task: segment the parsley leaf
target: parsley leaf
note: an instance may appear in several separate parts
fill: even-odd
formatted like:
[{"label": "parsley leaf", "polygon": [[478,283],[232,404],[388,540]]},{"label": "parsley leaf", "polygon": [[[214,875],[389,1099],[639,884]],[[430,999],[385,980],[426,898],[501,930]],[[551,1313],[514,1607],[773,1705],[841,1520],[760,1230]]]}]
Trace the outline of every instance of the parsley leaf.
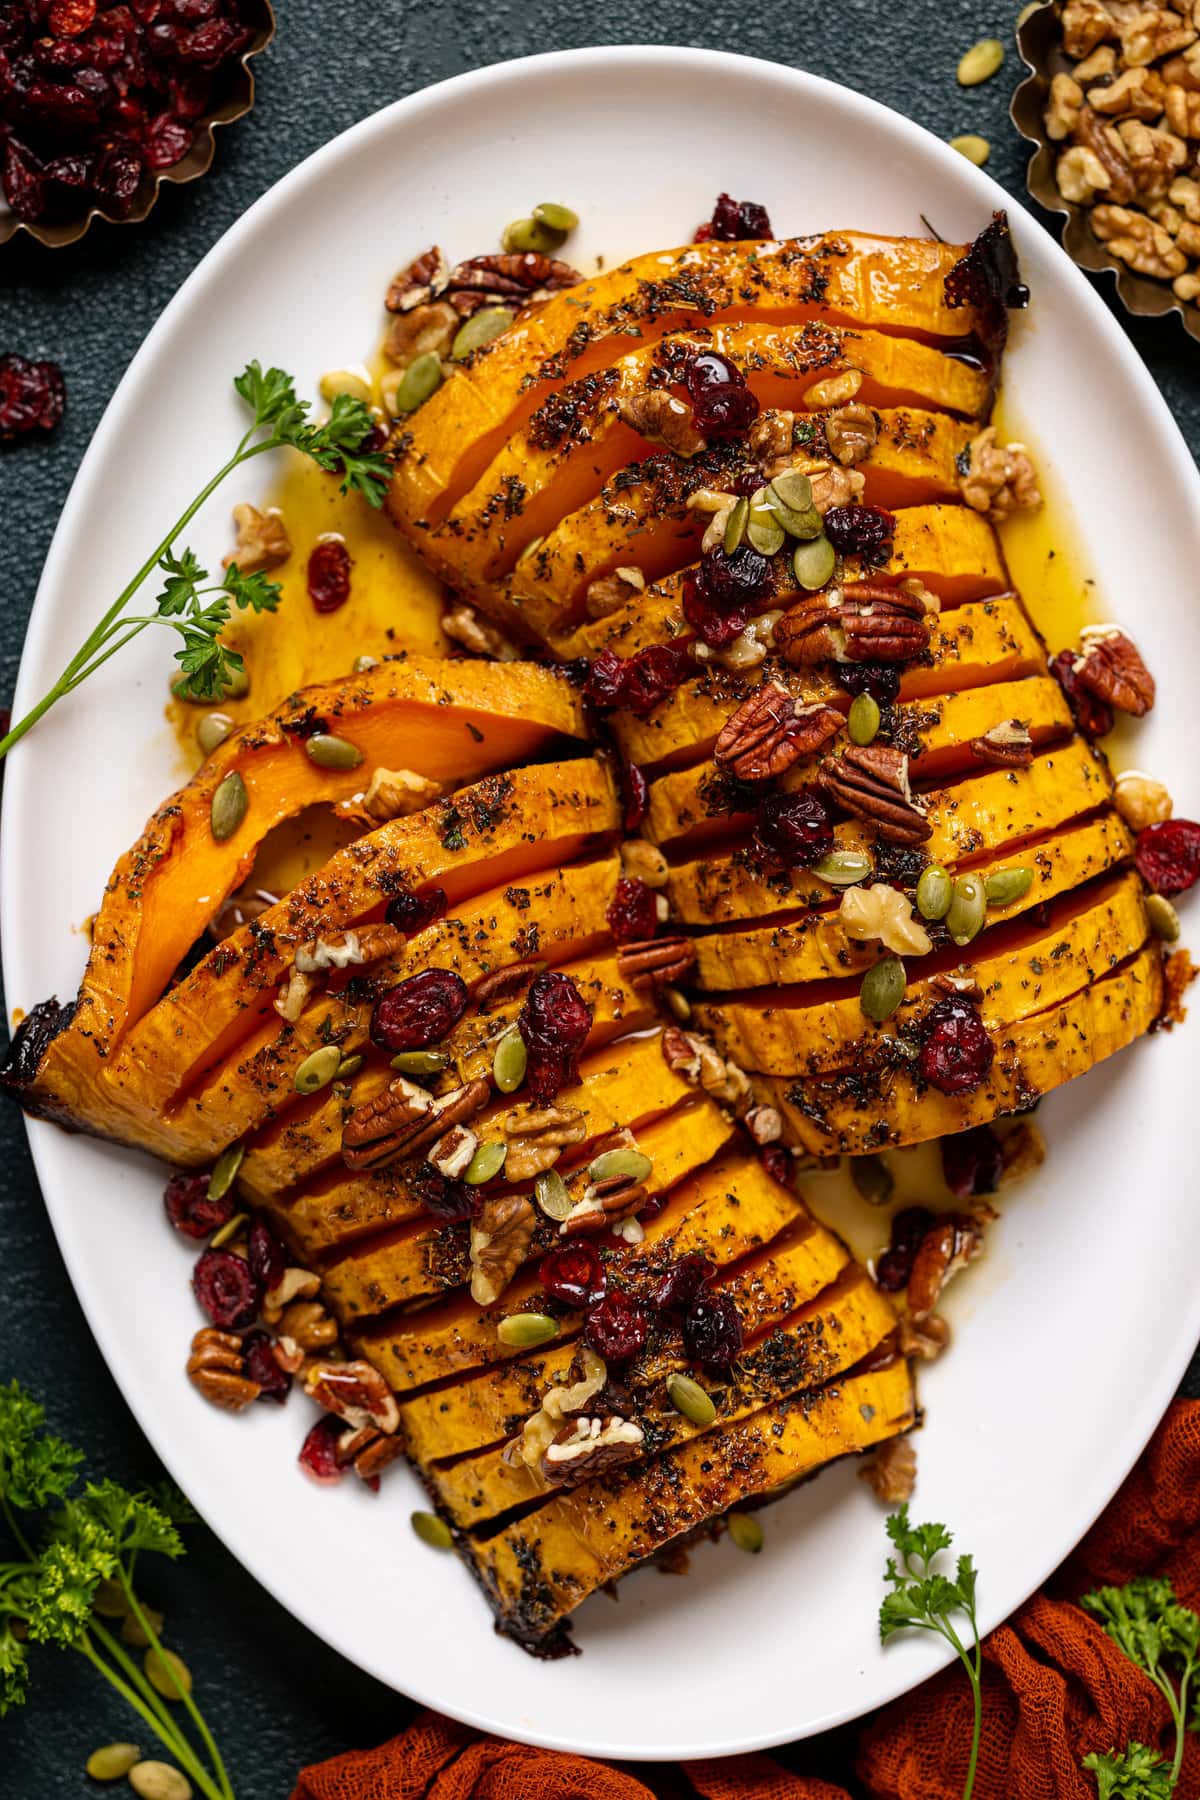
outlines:
[{"label": "parsley leaf", "polygon": [[1124,1752],[1090,1753],[1082,1759],[1082,1766],[1097,1775],[1098,1800],[1170,1800],[1175,1785],[1167,1760],[1143,1744],[1132,1742]]},{"label": "parsley leaf", "polygon": [[[1168,1769],[1169,1786],[1145,1789],[1151,1797],[1172,1792],[1179,1777],[1188,1718],[1189,1687],[1200,1663],[1200,1615],[1178,1602],[1171,1583],[1164,1578],[1138,1577],[1121,1587],[1104,1586],[1082,1597],[1081,1606],[1094,1616],[1122,1653],[1153,1681],[1168,1703],[1176,1734],[1174,1759]],[[1191,1730],[1200,1729],[1200,1708],[1191,1719]],[[1141,1790],[1112,1788],[1113,1795]]]},{"label": "parsley leaf", "polygon": [[0,1389],[0,1497],[21,1511],[40,1508],[66,1494],[83,1459],[82,1453],[42,1430],[45,1410],[14,1382]]},{"label": "parsley leaf", "polygon": [[23,1703],[28,1692],[28,1660],[23,1646],[13,1633],[10,1622],[5,1620],[0,1631],[0,1719],[10,1709]]}]

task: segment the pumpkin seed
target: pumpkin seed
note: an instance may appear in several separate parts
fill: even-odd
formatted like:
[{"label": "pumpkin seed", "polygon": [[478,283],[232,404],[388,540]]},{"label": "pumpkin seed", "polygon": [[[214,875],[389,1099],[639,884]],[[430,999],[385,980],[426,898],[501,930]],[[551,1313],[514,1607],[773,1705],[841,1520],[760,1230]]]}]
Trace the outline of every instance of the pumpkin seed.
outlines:
[{"label": "pumpkin seed", "polygon": [[566,233],[563,229],[554,229],[535,217],[531,216],[512,221],[501,234],[502,249],[510,253],[525,254],[529,253],[552,256],[564,244]]},{"label": "pumpkin seed", "polygon": [[356,1053],[343,1058],[338,1067],[337,1074],[339,1079],[349,1080],[361,1070],[364,1065],[364,1058],[362,1054]]},{"label": "pumpkin seed", "polygon": [[782,548],[785,541],[785,534],[769,502],[767,489],[761,487],[749,500],[746,536],[752,547],[762,555],[769,556],[776,554]]},{"label": "pumpkin seed", "polygon": [[930,865],[923,872],[917,883],[916,902],[918,910],[924,919],[933,921],[943,919],[949,911],[953,893],[953,883],[947,872],[938,865]]},{"label": "pumpkin seed", "polygon": [[852,1182],[859,1196],[870,1205],[885,1205],[892,1198],[895,1182],[891,1170],[880,1155],[868,1154],[850,1158],[850,1173]]},{"label": "pumpkin seed", "polygon": [[945,923],[955,944],[961,947],[970,942],[982,928],[986,917],[987,898],[983,879],[978,874],[968,874],[954,878],[951,902],[945,917]]},{"label": "pumpkin seed", "polygon": [[434,352],[419,354],[396,381],[386,381],[383,391],[385,402],[393,416],[407,415],[419,409],[443,382],[442,362]]},{"label": "pumpkin seed", "polygon": [[295,1070],[294,1087],[298,1093],[306,1095],[313,1094],[331,1083],[337,1075],[341,1064],[342,1054],[340,1047],[330,1043],[310,1053]]},{"label": "pumpkin seed", "polygon": [[181,1700],[184,1693],[190,1694],[192,1690],[192,1679],[190,1671],[181,1658],[170,1649],[149,1649],[143,1661],[143,1667],[147,1678],[159,1694],[168,1701],[177,1702]]},{"label": "pumpkin seed", "polygon": [[305,750],[310,760],[317,766],[327,770],[342,771],[354,769],[363,763],[363,753],[355,745],[340,737],[324,733],[317,733],[305,740]]},{"label": "pumpkin seed", "polygon": [[533,208],[532,218],[553,231],[562,233],[564,237],[579,226],[579,216],[574,210],[559,203],[540,203]]},{"label": "pumpkin seed", "polygon": [[559,1335],[558,1321],[545,1314],[530,1312],[513,1315],[501,1321],[497,1327],[497,1338],[508,1347],[523,1349],[533,1348],[550,1341]]},{"label": "pumpkin seed", "polygon": [[830,885],[840,887],[855,885],[867,879],[873,872],[873,863],[867,853],[854,851],[835,851],[819,859],[812,867],[813,874]]},{"label": "pumpkin seed", "polygon": [[248,794],[241,773],[234,769],[228,773],[218,785],[212,797],[210,819],[213,838],[219,842],[224,842],[234,835],[244,820],[248,809]]},{"label": "pumpkin seed", "polygon": [[229,1191],[241,1165],[245,1152],[245,1144],[240,1142],[226,1148],[217,1159],[208,1183],[207,1197],[210,1201],[222,1199]]},{"label": "pumpkin seed", "polygon": [[949,140],[950,147],[966,158],[969,162],[978,167],[984,166],[990,157],[991,147],[988,139],[976,134],[962,134]]},{"label": "pumpkin seed", "polygon": [[411,1516],[412,1528],[421,1541],[433,1548],[445,1550],[451,1548],[453,1541],[451,1532],[447,1524],[437,1515],[427,1511],[414,1511]]},{"label": "pumpkin seed", "polygon": [[985,893],[988,903],[1004,908],[1025,896],[1034,881],[1032,868],[1021,866],[996,871],[985,879]]},{"label": "pumpkin seed", "polygon": [[882,1023],[895,1012],[905,994],[906,974],[902,960],[890,956],[873,965],[865,974],[860,989],[860,1004],[865,1015],[876,1023]]},{"label": "pumpkin seed", "polygon": [[114,1743],[99,1748],[90,1755],[85,1766],[86,1773],[93,1779],[101,1781],[114,1781],[128,1774],[131,1768],[141,1760],[140,1747],[130,1743]]},{"label": "pumpkin seed", "polygon": [[196,737],[199,748],[206,758],[222,743],[227,739],[234,727],[234,721],[227,715],[216,711],[204,715],[199,721],[196,728]]},{"label": "pumpkin seed", "polygon": [[173,1766],[158,1760],[148,1760],[135,1763],[128,1773],[128,1779],[131,1787],[140,1800],[192,1800],[193,1789],[183,1774]]},{"label": "pumpkin seed", "polygon": [[745,534],[749,515],[749,500],[743,496],[738,499],[730,512],[726,525],[723,540],[723,548],[726,555],[731,556],[740,545]]},{"label": "pumpkin seed", "polygon": [[703,1427],[712,1424],[716,1417],[716,1408],[709,1394],[699,1383],[682,1373],[674,1373],[667,1378],[666,1387],[667,1396],[674,1409],[693,1424]]},{"label": "pumpkin seed", "polygon": [[[151,1642],[149,1634],[135,1613],[131,1611],[123,1620],[120,1634],[123,1641],[139,1648],[147,1648]],[[165,1621],[164,1614],[142,1602],[141,1607],[142,1616],[156,1637],[160,1637]]]},{"label": "pumpkin seed", "polygon": [[758,1554],[763,1549],[764,1537],[762,1528],[758,1521],[750,1515],[738,1512],[732,1512],[726,1517],[730,1539],[738,1550],[751,1554]]},{"label": "pumpkin seed", "polygon": [[830,541],[823,533],[809,541],[797,544],[792,555],[792,567],[797,584],[809,591],[817,591],[826,585],[833,575],[836,564],[836,554]]},{"label": "pumpkin seed", "polygon": [[505,1032],[497,1044],[493,1060],[493,1077],[498,1090],[507,1094],[518,1089],[525,1077],[527,1065],[527,1049],[519,1031],[515,1027]]},{"label": "pumpkin seed", "polygon": [[848,717],[848,731],[851,741],[856,745],[865,747],[873,741],[879,730],[881,719],[880,707],[874,697],[865,692],[855,697],[850,707]]},{"label": "pumpkin seed", "polygon": [[777,476],[769,483],[766,492],[785,507],[800,513],[813,509],[812,487],[809,478],[796,470],[787,470]]},{"label": "pumpkin seed", "polygon": [[[822,529],[822,517],[811,503],[811,486],[806,477],[796,475],[790,483],[786,474],[769,483],[765,491],[767,503],[778,522],[791,537],[807,540],[817,537]],[[799,495],[799,503],[793,503],[785,496],[792,493]]]},{"label": "pumpkin seed", "polygon": [[639,1150],[626,1146],[603,1152],[589,1164],[588,1173],[592,1182],[599,1183],[618,1178],[627,1178],[634,1182],[640,1182],[650,1175],[653,1165],[651,1159]]},{"label": "pumpkin seed", "polygon": [[332,404],[340,396],[345,395],[365,405],[370,405],[373,393],[370,373],[363,364],[326,371],[320,378],[319,391],[323,399]]},{"label": "pumpkin seed", "polygon": [[209,1248],[220,1248],[232,1241],[245,1229],[249,1222],[249,1215],[245,1212],[237,1212],[213,1234],[209,1241]]},{"label": "pumpkin seed", "polygon": [[965,53],[958,64],[957,77],[960,85],[967,87],[981,84],[995,76],[1001,68],[1004,58],[1004,46],[998,38],[980,40]]},{"label": "pumpkin seed", "polygon": [[129,1612],[129,1600],[120,1582],[114,1578],[106,1578],[100,1582],[95,1591],[92,1608],[101,1616],[107,1618],[122,1618]]},{"label": "pumpkin seed", "polygon": [[692,1014],[691,1004],[684,993],[673,985],[661,989],[661,998],[677,1022],[685,1025],[691,1020]]},{"label": "pumpkin seed", "polygon": [[422,1076],[431,1076],[439,1074],[448,1067],[450,1059],[446,1052],[432,1049],[422,1049],[397,1053],[390,1061],[390,1067],[395,1071],[409,1075]]},{"label": "pumpkin seed", "polygon": [[572,1209],[573,1203],[565,1182],[556,1169],[548,1169],[539,1174],[534,1184],[534,1195],[539,1208],[551,1220],[561,1223]]},{"label": "pumpkin seed", "polygon": [[1180,935],[1181,925],[1178,913],[1170,901],[1161,895],[1153,893],[1147,896],[1146,903],[1147,916],[1151,926],[1156,935],[1165,942],[1174,943]]},{"label": "pumpkin seed", "polygon": [[472,1157],[463,1177],[466,1182],[472,1185],[483,1184],[498,1175],[503,1167],[507,1153],[507,1143],[493,1140],[480,1143]]},{"label": "pumpkin seed", "polygon": [[466,319],[456,335],[450,351],[451,360],[458,362],[464,361],[474,352],[506,330],[512,323],[515,316],[512,310],[506,307],[484,307]]},{"label": "pumpkin seed", "polygon": [[222,681],[222,698],[239,699],[246,698],[250,691],[250,676],[244,666],[229,669]]}]

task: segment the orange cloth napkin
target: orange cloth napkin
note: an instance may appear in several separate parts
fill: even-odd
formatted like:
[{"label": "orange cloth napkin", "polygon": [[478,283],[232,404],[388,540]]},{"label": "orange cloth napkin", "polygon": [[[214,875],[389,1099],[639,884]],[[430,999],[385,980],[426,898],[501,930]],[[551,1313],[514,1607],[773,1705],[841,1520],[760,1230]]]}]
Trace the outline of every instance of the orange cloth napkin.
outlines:
[{"label": "orange cloth napkin", "polygon": [[[1079,1768],[1083,1754],[1122,1746],[1134,1739],[1165,1749],[1170,1720],[1162,1696],[1073,1601],[1094,1586],[1158,1572],[1170,1578],[1181,1601],[1200,1611],[1200,1402],[1176,1402],[1136,1467],[1100,1520],[1049,1584],[985,1641],[984,1726],[975,1800],[1095,1800],[1095,1780]],[[720,1800],[850,1800],[843,1788],[786,1769],[763,1755],[632,1771],[587,1759],[486,1738],[428,1712],[402,1735],[375,1750],[350,1752],[302,1771],[292,1800],[654,1800],[665,1796]],[[968,1752],[971,1708],[968,1683],[957,1665],[882,1711],[861,1733],[856,1760],[859,1800],[959,1800]],[[1188,1735],[1178,1800],[1200,1796],[1200,1738]],[[965,1550],[971,1548],[968,1522],[951,1521]]]}]

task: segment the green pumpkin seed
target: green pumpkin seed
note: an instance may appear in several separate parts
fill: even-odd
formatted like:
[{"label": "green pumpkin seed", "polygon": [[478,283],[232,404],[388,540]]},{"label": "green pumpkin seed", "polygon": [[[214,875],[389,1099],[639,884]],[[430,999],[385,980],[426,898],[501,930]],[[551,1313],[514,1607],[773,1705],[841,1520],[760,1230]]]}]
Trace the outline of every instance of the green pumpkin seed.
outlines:
[{"label": "green pumpkin seed", "polygon": [[752,547],[764,556],[774,555],[782,548],[785,541],[785,533],[770,504],[766,488],[758,489],[749,499],[746,537]]},{"label": "green pumpkin seed", "polygon": [[1005,907],[1014,903],[1028,893],[1033,881],[1033,870],[1028,867],[1015,867],[996,871],[985,879],[985,893],[988,903],[1000,907]]},{"label": "green pumpkin seed", "polygon": [[115,1578],[107,1578],[98,1583],[93,1601],[93,1608],[101,1617],[121,1619],[129,1612],[129,1600],[120,1582]]},{"label": "green pumpkin seed", "polygon": [[540,203],[533,208],[532,218],[552,231],[562,233],[564,237],[579,226],[579,216],[574,210],[559,203]]},{"label": "green pumpkin seed", "polygon": [[228,773],[217,786],[212,798],[210,817],[212,833],[216,841],[223,842],[232,837],[245,819],[248,808],[248,795],[243,778],[237,770]]},{"label": "green pumpkin seed", "polygon": [[190,1670],[180,1657],[173,1651],[164,1648],[148,1650],[143,1660],[144,1672],[150,1683],[163,1698],[173,1702],[181,1701],[184,1693],[191,1694],[193,1684]]},{"label": "green pumpkin seed", "polygon": [[534,1190],[535,1199],[541,1211],[553,1221],[561,1223],[572,1209],[573,1203],[565,1182],[556,1169],[548,1169],[539,1174],[535,1181]]},{"label": "green pumpkin seed", "polygon": [[470,1185],[483,1184],[498,1175],[503,1167],[507,1153],[507,1143],[491,1140],[479,1144],[462,1178]]},{"label": "green pumpkin seed", "polygon": [[508,1094],[519,1088],[525,1076],[527,1065],[527,1049],[519,1031],[514,1027],[506,1032],[500,1039],[496,1047],[493,1060],[493,1078],[499,1091]]},{"label": "green pumpkin seed", "polygon": [[[135,1613],[130,1612],[125,1617],[122,1623],[120,1635],[123,1641],[138,1648],[147,1648],[151,1642],[150,1634]],[[142,1617],[156,1638],[161,1636],[165,1620],[164,1614],[142,1602],[141,1607]]]},{"label": "green pumpkin seed", "polygon": [[236,1239],[243,1231],[249,1223],[249,1214],[245,1212],[237,1212],[213,1234],[209,1241],[209,1248],[220,1248]]},{"label": "green pumpkin seed", "polygon": [[977,85],[994,77],[1001,68],[1004,58],[1004,46],[998,38],[980,40],[966,52],[958,64],[957,77],[960,84],[965,87]]},{"label": "green pumpkin seed", "polygon": [[767,486],[767,494],[774,497],[782,506],[800,513],[805,513],[813,508],[812,488],[810,479],[798,471],[788,470],[775,477]]},{"label": "green pumpkin seed", "polygon": [[207,757],[226,740],[234,728],[234,721],[227,715],[217,712],[206,713],[199,721],[196,728],[196,739],[202,754]]},{"label": "green pumpkin seed", "polygon": [[895,1182],[891,1170],[880,1155],[869,1154],[851,1157],[850,1162],[850,1173],[852,1182],[859,1196],[870,1205],[883,1205],[889,1202],[894,1192]]},{"label": "green pumpkin seed", "polygon": [[661,998],[677,1022],[685,1025],[691,1020],[692,1010],[690,1002],[685,994],[679,989],[673,986],[661,989]]},{"label": "green pumpkin seed", "polygon": [[924,919],[934,921],[944,919],[949,910],[953,893],[952,879],[944,869],[936,865],[931,865],[923,871],[916,888],[916,902],[918,910]]},{"label": "green pumpkin seed", "polygon": [[643,1181],[651,1172],[653,1165],[651,1159],[639,1150],[625,1146],[601,1153],[589,1164],[588,1173],[592,1182],[599,1183],[619,1178],[627,1178],[634,1182]]},{"label": "green pumpkin seed", "polygon": [[427,1545],[437,1549],[446,1550],[451,1548],[453,1541],[450,1527],[437,1515],[427,1511],[414,1511],[411,1516],[412,1527],[417,1536]]},{"label": "green pumpkin seed", "polygon": [[949,140],[949,146],[978,168],[984,166],[990,157],[991,147],[987,139],[977,134],[962,134]]},{"label": "green pumpkin seed", "polygon": [[305,739],[305,750],[310,760],[320,768],[336,771],[347,771],[359,767],[364,760],[363,753],[355,745],[340,737],[324,733],[318,733]]},{"label": "green pumpkin seed", "polygon": [[730,1539],[738,1550],[751,1554],[758,1554],[763,1549],[764,1537],[762,1527],[754,1517],[745,1513],[733,1512],[726,1517]]},{"label": "green pumpkin seed", "polygon": [[1177,942],[1181,929],[1181,923],[1177,911],[1168,899],[1161,895],[1153,893],[1146,898],[1146,909],[1149,922],[1156,935],[1162,940],[1169,943]]},{"label": "green pumpkin seed", "polygon": [[867,853],[854,851],[835,851],[819,859],[812,867],[811,873],[832,886],[845,887],[861,883],[873,873],[873,864]]},{"label": "green pumpkin seed", "polygon": [[531,1312],[513,1315],[501,1321],[496,1329],[498,1340],[508,1347],[523,1349],[533,1348],[550,1341],[559,1335],[559,1326],[556,1320],[545,1314]]},{"label": "green pumpkin seed", "polygon": [[506,330],[513,322],[515,315],[508,307],[484,307],[466,319],[456,335],[450,352],[451,360],[458,362],[464,361],[474,352]]},{"label": "green pumpkin seed", "polygon": [[824,587],[832,577],[836,566],[836,554],[830,540],[822,534],[810,541],[797,544],[792,555],[792,567],[798,585],[808,591],[816,591]]},{"label": "green pumpkin seed", "polygon": [[208,1184],[207,1197],[210,1201],[220,1200],[228,1193],[239,1170],[245,1153],[245,1144],[240,1142],[226,1148],[220,1155],[215,1164]]},{"label": "green pumpkin seed", "polygon": [[945,916],[945,923],[955,944],[961,947],[972,941],[982,928],[985,921],[987,898],[983,879],[978,874],[968,874],[954,878],[950,907]]},{"label": "green pumpkin seed", "polygon": [[555,229],[535,217],[531,216],[512,221],[501,234],[502,248],[509,253],[553,256],[565,241],[566,231]]},{"label": "green pumpkin seed", "polygon": [[361,1070],[364,1065],[364,1058],[362,1054],[355,1053],[343,1058],[338,1067],[337,1073],[338,1079],[349,1080]]},{"label": "green pumpkin seed", "polygon": [[865,1015],[876,1023],[882,1023],[895,1012],[904,996],[906,984],[906,974],[902,960],[890,956],[873,965],[865,974],[860,989],[860,1004]]},{"label": "green pumpkin seed", "polygon": [[667,1378],[666,1387],[667,1396],[674,1409],[695,1425],[702,1427],[712,1424],[716,1417],[716,1408],[708,1392],[694,1380],[682,1373],[674,1373]]},{"label": "green pumpkin seed", "polygon": [[848,733],[852,742],[856,745],[865,747],[873,741],[879,730],[881,719],[880,707],[874,697],[865,692],[855,697],[850,707],[848,717]]},{"label": "green pumpkin seed", "polygon": [[98,1781],[115,1781],[127,1775],[132,1767],[141,1760],[140,1747],[130,1743],[114,1743],[99,1748],[92,1753],[85,1766],[88,1776]]},{"label": "green pumpkin seed", "polygon": [[139,1800],[192,1800],[193,1790],[185,1776],[174,1766],[155,1759],[136,1762],[128,1773],[128,1782]]},{"label": "green pumpkin seed", "polygon": [[726,555],[731,556],[741,543],[746,531],[749,515],[749,500],[743,496],[738,499],[730,512],[726,525],[723,540],[723,548]]},{"label": "green pumpkin seed", "polygon": [[340,1047],[334,1044],[321,1047],[308,1055],[295,1070],[294,1087],[299,1094],[313,1094],[330,1084],[337,1075],[341,1064],[342,1054]]},{"label": "green pumpkin seed", "polygon": [[421,1049],[398,1053],[390,1059],[390,1068],[405,1075],[432,1076],[441,1073],[449,1066],[450,1058],[446,1052],[430,1049]]},{"label": "green pumpkin seed", "polygon": [[443,376],[440,358],[434,352],[427,352],[415,358],[405,371],[403,378],[396,387],[392,404],[396,415],[414,413],[442,384]]}]

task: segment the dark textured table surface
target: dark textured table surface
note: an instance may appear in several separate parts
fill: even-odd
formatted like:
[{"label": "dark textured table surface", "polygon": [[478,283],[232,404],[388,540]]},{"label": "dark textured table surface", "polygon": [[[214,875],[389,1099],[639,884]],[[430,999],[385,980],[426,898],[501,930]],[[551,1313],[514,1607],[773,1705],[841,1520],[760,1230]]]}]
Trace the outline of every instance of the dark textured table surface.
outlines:
[{"label": "dark textured table surface", "polygon": [[[280,30],[259,68],[259,100],[251,116],[222,135],[210,176],[184,189],[166,189],[148,223],[131,229],[95,227],[80,245],[50,254],[20,239],[0,251],[0,348],[61,359],[69,383],[70,414],[53,441],[0,455],[0,701],[10,696],[38,573],[75,469],[110,395],[147,331],[187,273],[246,206],[311,150],[392,99],[465,69],[541,50],[607,43],[703,44],[793,63],[875,96],[943,136],[974,130],[991,139],[991,172],[1020,195],[1024,148],[1007,119],[1007,98],[1021,68],[1012,41],[1013,5],[940,4],[935,0],[834,0],[817,14],[751,1],[743,10],[704,19],[684,0],[612,0],[603,17],[583,0],[546,0],[534,9],[462,0],[456,5],[279,0]],[[169,1609],[175,1641],[184,1647],[234,1777],[239,1800],[280,1800],[300,1763],[390,1735],[412,1714],[408,1703],[345,1664],[287,1616],[202,1529],[185,1562],[151,1585],[152,1598]],[[16,1375],[44,1398],[60,1431],[88,1448],[91,1466],[129,1482],[154,1476],[153,1458],[98,1356],[66,1277],[38,1197],[19,1118],[5,1109],[0,1120],[0,1381]],[[130,1734],[129,1720],[73,1656],[40,1653],[32,1704],[0,1725],[0,1789],[7,1800],[57,1800],[89,1791],[81,1768],[94,1745]],[[1171,320],[1134,325],[1132,334],[1195,451],[1200,448],[1200,353]],[[965,94],[953,79],[958,56],[974,39],[995,33],[1010,47],[999,79]],[[833,1771],[841,1745],[803,1746],[796,1766]]]}]

